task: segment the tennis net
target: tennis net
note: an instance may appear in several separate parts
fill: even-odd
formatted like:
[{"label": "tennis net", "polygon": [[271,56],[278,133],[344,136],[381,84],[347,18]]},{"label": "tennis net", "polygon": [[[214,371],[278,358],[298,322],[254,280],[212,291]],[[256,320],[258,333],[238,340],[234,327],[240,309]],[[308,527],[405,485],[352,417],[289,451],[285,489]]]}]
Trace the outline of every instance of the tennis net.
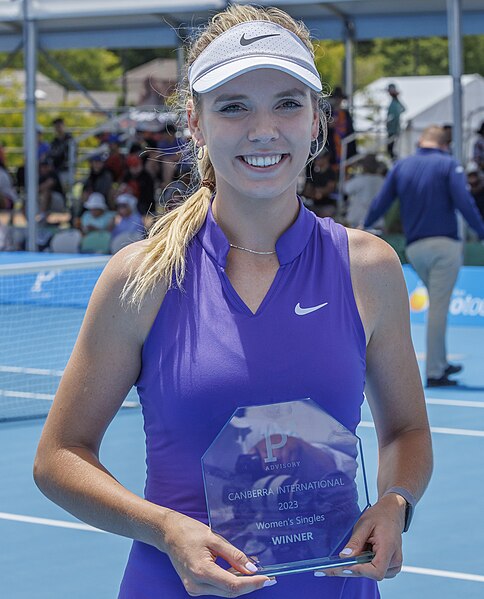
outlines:
[{"label": "tennis net", "polygon": [[[108,259],[104,257],[84,257],[17,264],[0,264],[0,422],[46,417],[60,380],[78,334],[92,290]],[[125,402],[127,406],[138,405],[133,389]]]}]

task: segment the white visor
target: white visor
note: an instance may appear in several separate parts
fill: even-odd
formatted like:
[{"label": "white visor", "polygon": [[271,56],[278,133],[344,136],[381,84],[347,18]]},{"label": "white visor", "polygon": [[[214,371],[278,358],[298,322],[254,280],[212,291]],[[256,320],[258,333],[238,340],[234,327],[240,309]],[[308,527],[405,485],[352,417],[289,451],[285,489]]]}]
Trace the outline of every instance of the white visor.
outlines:
[{"label": "white visor", "polygon": [[311,54],[302,41],[293,33],[277,24],[266,21],[251,21],[233,27],[219,36],[207,46],[189,68],[188,75],[190,89],[198,93],[208,92],[244,73],[257,69],[270,68],[282,71],[294,77],[316,91],[322,90],[320,77]]}]

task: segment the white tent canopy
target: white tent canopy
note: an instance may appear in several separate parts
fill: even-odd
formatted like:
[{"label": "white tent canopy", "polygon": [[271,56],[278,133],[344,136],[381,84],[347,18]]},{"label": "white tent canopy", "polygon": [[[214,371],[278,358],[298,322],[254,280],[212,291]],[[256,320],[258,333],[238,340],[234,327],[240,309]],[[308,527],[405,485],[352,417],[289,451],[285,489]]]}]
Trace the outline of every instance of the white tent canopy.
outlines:
[{"label": "white tent canopy", "polygon": [[[174,28],[181,26],[187,31],[205,22],[210,14],[224,8],[228,4],[222,0],[95,0],[0,0],[0,51],[11,51],[21,43],[24,11],[28,19],[36,22],[40,44],[47,49],[94,47],[175,47],[179,44]],[[345,22],[351,22],[355,39],[370,39],[378,37],[405,38],[447,34],[446,0],[275,0],[257,0],[258,5],[275,5],[304,20],[317,39],[341,39],[345,32]],[[482,0],[460,0],[462,11],[462,28],[464,34],[481,34],[484,30],[484,5]]]},{"label": "white tent canopy", "polygon": [[[390,83],[395,84],[400,93],[399,98],[407,109],[401,116],[402,133],[399,142],[398,155],[404,156],[414,152],[421,131],[430,124],[444,125],[453,123],[452,86],[452,78],[448,76],[422,76],[418,77],[405,77],[379,78],[354,95],[354,122],[356,131],[378,130],[384,133],[387,108],[391,100],[386,90]],[[464,139],[464,158],[469,159],[476,131],[484,117],[484,78],[477,74],[462,76]]]}]

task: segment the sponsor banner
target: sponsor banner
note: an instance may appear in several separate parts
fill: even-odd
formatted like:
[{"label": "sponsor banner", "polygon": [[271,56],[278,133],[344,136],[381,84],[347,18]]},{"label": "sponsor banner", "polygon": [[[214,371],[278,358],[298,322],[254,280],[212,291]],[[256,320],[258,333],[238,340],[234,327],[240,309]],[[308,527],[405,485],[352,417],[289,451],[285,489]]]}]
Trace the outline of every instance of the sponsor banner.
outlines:
[{"label": "sponsor banner", "polygon": [[[453,291],[449,308],[448,325],[469,326],[484,326],[484,267],[477,267],[465,266],[460,269],[459,276]],[[409,295],[411,323],[425,323],[428,310],[428,295],[427,290],[411,266],[404,264],[403,269]]]}]

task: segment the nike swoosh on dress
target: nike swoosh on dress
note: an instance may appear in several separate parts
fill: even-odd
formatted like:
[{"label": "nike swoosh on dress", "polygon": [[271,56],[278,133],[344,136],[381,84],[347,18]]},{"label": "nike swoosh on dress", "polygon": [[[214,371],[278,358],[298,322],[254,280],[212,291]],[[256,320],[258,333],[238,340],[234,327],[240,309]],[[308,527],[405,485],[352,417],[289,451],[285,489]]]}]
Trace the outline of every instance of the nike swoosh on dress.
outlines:
[{"label": "nike swoosh on dress", "polygon": [[246,46],[251,44],[262,39],[270,37],[278,36],[281,34],[268,34],[251,38],[245,38],[245,34],[244,33],[240,39],[240,43],[242,46]]},{"label": "nike swoosh on dress", "polygon": [[295,307],[295,313],[300,316],[308,314],[318,310],[328,304],[328,302],[323,303],[319,305],[306,308],[301,307],[299,301],[298,303]]}]

